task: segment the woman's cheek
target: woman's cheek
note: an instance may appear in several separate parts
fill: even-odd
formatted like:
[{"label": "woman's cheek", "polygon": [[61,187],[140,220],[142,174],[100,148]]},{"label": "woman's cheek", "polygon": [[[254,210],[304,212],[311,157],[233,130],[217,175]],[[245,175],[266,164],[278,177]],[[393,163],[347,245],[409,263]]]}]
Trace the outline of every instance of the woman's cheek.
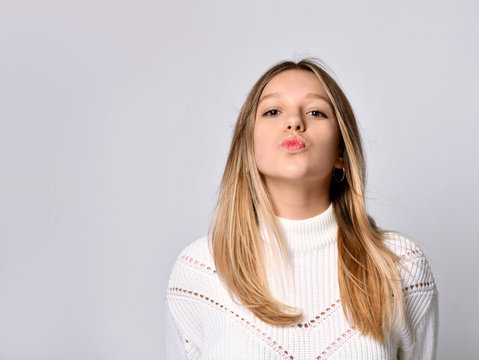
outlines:
[{"label": "woman's cheek", "polygon": [[255,129],[254,136],[254,140],[255,158],[258,164],[264,161],[264,159],[268,152],[267,145],[268,144],[267,137],[264,135],[266,134],[265,129],[262,129],[262,127],[258,125]]},{"label": "woman's cheek", "polygon": [[261,170],[264,166],[265,161],[267,161],[267,155],[268,153],[265,148],[263,143],[260,141],[255,141],[255,157],[256,163],[259,169]]}]

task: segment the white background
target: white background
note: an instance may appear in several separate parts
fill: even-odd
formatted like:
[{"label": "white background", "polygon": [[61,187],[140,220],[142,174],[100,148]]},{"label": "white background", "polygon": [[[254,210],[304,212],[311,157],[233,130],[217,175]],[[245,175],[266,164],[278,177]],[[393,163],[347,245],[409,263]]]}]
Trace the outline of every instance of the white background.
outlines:
[{"label": "white background", "polygon": [[479,74],[477,3],[473,1],[178,1],[18,1],[0,2],[0,360],[164,359],[164,300],[169,273],[178,254],[185,246],[205,234],[225,162],[234,123],[244,99],[258,77],[276,61],[313,56],[323,59],[334,71],[353,104],[362,132],[368,167],[368,209],[381,227],[402,231],[417,241],[429,259],[439,289],[440,323],[439,359],[468,359],[477,354],[478,292],[478,167],[477,154]]}]

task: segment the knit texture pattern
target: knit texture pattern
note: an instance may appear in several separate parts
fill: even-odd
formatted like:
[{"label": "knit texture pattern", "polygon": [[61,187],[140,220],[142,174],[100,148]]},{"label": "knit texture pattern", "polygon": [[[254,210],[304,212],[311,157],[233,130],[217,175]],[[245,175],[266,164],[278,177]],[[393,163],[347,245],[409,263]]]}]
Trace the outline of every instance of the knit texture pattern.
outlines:
[{"label": "knit texture pattern", "polygon": [[315,217],[303,220],[292,220],[277,218],[292,259],[292,270],[284,275],[289,284],[286,288],[270,286],[276,298],[303,311],[302,322],[287,326],[273,326],[263,322],[237,300],[232,298],[216,272],[212,255],[209,249],[207,236],[199,239],[187,246],[180,254],[171,272],[166,295],[166,343],[167,359],[230,359],[234,360],[257,359],[352,359],[356,360],[373,359],[435,359],[438,333],[438,293],[430,267],[421,249],[410,238],[391,232],[386,241],[387,247],[400,256],[405,268],[398,267],[403,284],[405,308],[405,322],[400,326],[396,325],[383,345],[360,333],[344,316],[339,290],[337,268],[337,224],[331,203],[329,208]]}]

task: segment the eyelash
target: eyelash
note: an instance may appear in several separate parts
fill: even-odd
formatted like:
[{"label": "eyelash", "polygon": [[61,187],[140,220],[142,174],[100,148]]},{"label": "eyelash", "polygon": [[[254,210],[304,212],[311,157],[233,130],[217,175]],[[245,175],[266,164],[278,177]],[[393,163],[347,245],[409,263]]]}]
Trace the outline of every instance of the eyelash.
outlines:
[{"label": "eyelash", "polygon": [[[320,114],[321,114],[322,117],[327,118],[326,114],[318,110],[312,110],[309,112],[308,113],[312,112],[316,112]],[[277,109],[272,109],[270,110],[269,110],[262,115],[265,116],[277,116],[275,115],[266,115],[269,113],[273,111],[279,112],[278,111]]]}]

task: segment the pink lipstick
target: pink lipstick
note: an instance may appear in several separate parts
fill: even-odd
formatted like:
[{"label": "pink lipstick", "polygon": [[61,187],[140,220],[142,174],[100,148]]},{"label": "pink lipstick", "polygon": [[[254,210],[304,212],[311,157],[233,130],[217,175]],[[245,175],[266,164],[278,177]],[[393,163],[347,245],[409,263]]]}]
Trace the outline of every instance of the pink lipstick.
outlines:
[{"label": "pink lipstick", "polygon": [[305,148],[305,141],[300,138],[296,136],[288,136],[288,137],[284,139],[281,145],[283,148],[289,152],[297,152]]}]

